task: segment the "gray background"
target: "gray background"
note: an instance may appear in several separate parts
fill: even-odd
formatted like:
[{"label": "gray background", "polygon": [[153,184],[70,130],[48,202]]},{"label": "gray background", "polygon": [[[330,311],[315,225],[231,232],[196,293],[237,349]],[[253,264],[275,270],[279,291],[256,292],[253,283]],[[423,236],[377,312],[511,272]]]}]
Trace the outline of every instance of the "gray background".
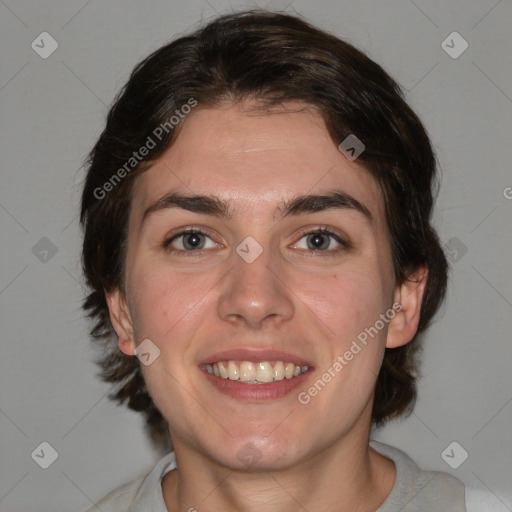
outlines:
[{"label": "gray background", "polygon": [[[0,223],[2,236],[0,282],[1,352],[0,397],[0,511],[76,511],[86,508],[114,487],[147,471],[160,455],[153,451],[142,429],[141,417],[108,401],[109,388],[95,377],[94,354],[80,304],[84,294],[79,262],[80,236],[77,215],[83,171],[81,164],[102,129],[108,106],[136,63],[160,45],[220,13],[257,4],[225,0],[161,1],[156,2],[80,0],[47,2],[4,0],[0,1],[2,63],[0,83],[1,160]],[[442,172],[442,187],[434,220],[444,243],[450,247],[453,271],[447,304],[425,338],[423,377],[415,414],[376,433],[376,437],[404,449],[423,467],[451,472],[468,484],[493,491],[507,510],[512,510],[512,400],[511,357],[512,275],[510,271],[512,202],[512,135],[511,131],[512,105],[512,4],[508,1],[402,0],[384,1],[260,1],[259,6],[301,13],[312,22],[357,45],[389,71],[405,89],[408,101],[422,118],[435,144]],[[455,440],[470,454],[466,462],[452,470],[440,455]],[[47,469],[42,469],[30,455],[45,440],[58,452],[58,459]],[[30,45],[45,30],[59,43],[57,51],[44,60]],[[440,45],[455,30],[470,44],[458,58],[450,57]],[[460,50],[460,41],[447,39],[450,46]],[[461,457],[459,447],[451,459]]]}]

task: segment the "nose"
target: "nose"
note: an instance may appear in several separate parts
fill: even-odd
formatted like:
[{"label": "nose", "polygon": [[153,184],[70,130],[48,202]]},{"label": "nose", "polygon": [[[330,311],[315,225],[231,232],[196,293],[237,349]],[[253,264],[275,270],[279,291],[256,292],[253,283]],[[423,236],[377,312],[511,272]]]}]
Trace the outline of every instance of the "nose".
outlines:
[{"label": "nose", "polygon": [[237,255],[234,255],[234,266],[221,283],[222,289],[218,299],[217,311],[220,318],[234,325],[244,324],[252,330],[262,329],[265,325],[270,324],[274,327],[278,327],[283,323],[293,318],[295,310],[292,299],[293,293],[286,285],[285,278],[275,261],[272,265],[268,251],[264,251],[258,258],[249,264]]}]

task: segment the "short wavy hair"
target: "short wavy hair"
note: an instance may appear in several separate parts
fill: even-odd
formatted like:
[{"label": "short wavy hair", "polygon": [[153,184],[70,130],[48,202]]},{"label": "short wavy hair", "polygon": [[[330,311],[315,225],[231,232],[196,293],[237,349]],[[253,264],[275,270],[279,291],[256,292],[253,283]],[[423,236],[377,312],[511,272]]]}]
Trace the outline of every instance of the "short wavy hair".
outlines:
[{"label": "short wavy hair", "polygon": [[314,107],[321,115],[334,144],[338,145],[350,134],[355,134],[367,147],[357,160],[368,170],[379,185],[383,198],[392,254],[394,277],[397,285],[406,281],[417,268],[425,264],[429,273],[421,309],[418,331],[411,343],[386,351],[376,385],[372,416],[373,425],[380,426],[390,419],[412,411],[416,396],[418,334],[425,329],[443,301],[446,292],[448,265],[437,235],[430,221],[438,183],[436,159],[425,128],[406,102],[399,86],[380,66],[350,44],[311,25],[295,16],[258,10],[221,16],[203,27],[160,48],[137,65],[109,111],[105,128],[87,159],[87,173],[81,202],[81,222],[84,232],[82,261],[89,292],[83,307],[95,321],[91,334],[102,346],[101,358],[97,360],[103,380],[114,385],[110,398],[144,414],[151,439],[158,446],[170,446],[167,423],[147,391],[138,359],[119,351],[109,316],[105,293],[117,289],[124,291],[124,266],[127,226],[134,181],[176,140],[180,128],[161,130],[159,144],[127,170],[126,163],[157,129],[193,98],[201,108],[228,102],[255,100],[265,108],[296,100]]}]

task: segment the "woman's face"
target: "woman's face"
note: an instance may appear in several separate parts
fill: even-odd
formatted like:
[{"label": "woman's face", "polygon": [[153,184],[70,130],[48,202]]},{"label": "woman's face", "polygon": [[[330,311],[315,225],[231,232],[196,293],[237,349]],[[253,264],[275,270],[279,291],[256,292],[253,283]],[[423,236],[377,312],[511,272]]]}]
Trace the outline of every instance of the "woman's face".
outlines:
[{"label": "woman's face", "polygon": [[374,179],[357,161],[350,162],[333,143],[318,113],[310,109],[249,113],[246,104],[220,108],[196,109],[186,120],[176,141],[136,183],[130,215],[126,262],[126,300],[117,293],[108,298],[111,311],[119,305],[126,335],[118,330],[120,350],[130,355],[144,339],[142,369],[151,397],[168,422],[176,450],[192,450],[216,462],[235,469],[252,464],[265,469],[282,468],[305,461],[353,432],[369,430],[373,390],[383,355],[389,323],[381,320],[392,307],[395,291],[391,255],[381,195]]}]

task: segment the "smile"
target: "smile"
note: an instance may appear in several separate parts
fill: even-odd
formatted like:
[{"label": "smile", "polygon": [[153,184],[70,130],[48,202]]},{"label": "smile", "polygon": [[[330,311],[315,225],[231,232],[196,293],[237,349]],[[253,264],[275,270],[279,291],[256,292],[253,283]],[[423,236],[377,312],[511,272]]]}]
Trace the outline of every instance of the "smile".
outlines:
[{"label": "smile", "polygon": [[300,366],[290,362],[280,361],[262,361],[258,362],[248,361],[239,361],[229,360],[204,365],[204,369],[210,374],[225,380],[237,381],[246,384],[257,384],[274,382],[286,379],[292,379],[305,373],[309,370],[309,366]]}]

